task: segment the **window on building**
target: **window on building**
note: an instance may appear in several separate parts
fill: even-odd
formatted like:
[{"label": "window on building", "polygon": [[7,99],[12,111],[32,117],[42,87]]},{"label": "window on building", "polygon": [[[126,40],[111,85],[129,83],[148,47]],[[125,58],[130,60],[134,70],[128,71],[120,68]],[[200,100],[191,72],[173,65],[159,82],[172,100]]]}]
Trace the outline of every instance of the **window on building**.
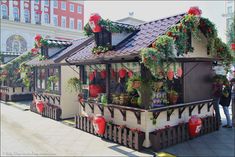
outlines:
[{"label": "window on building", "polygon": [[13,40],[13,52],[19,52],[20,50],[20,42],[15,40],[14,42]]},{"label": "window on building", "polygon": [[62,10],[66,10],[66,2],[62,1],[61,2],[61,8]]},{"label": "window on building", "polygon": [[53,20],[54,26],[58,26],[58,17],[54,15]]},{"label": "window on building", "polygon": [[35,0],[35,4],[39,4],[39,0]]},{"label": "window on building", "polygon": [[61,27],[66,28],[66,17],[62,16],[61,25]]},{"label": "window on building", "polygon": [[44,0],[44,4],[45,6],[49,6],[49,0]]},{"label": "window on building", "polygon": [[232,6],[229,6],[227,9],[227,13],[230,14],[232,13]]},{"label": "window on building", "polygon": [[19,9],[16,7],[13,8],[14,21],[19,21]]},{"label": "window on building", "polygon": [[78,5],[77,10],[77,12],[81,14],[82,12],[82,6]]},{"label": "window on building", "polygon": [[52,67],[48,68],[48,73],[47,86],[47,90],[53,93],[58,93],[60,89],[59,84],[59,75],[60,77],[59,73],[60,71],[59,67]]},{"label": "window on building", "polygon": [[3,19],[7,19],[8,17],[8,7],[4,4],[2,5],[1,6],[1,14]]},{"label": "window on building", "polygon": [[42,90],[46,88],[46,72],[45,68],[37,68],[36,74],[37,73],[36,77],[36,81],[37,85],[36,84],[37,89]]},{"label": "window on building", "polygon": [[45,13],[44,18],[45,23],[48,24],[49,24],[49,14]]},{"label": "window on building", "polygon": [[78,20],[77,23],[77,28],[78,30],[82,30],[82,20]]},{"label": "window on building", "polygon": [[74,4],[70,4],[70,12],[74,12]]},{"label": "window on building", "polygon": [[29,10],[27,9],[24,10],[25,22],[28,23],[30,22],[30,17]]},{"label": "window on building", "polygon": [[58,1],[56,0],[53,1],[54,7],[54,8],[58,8]]},{"label": "window on building", "polygon": [[36,13],[35,14],[35,20],[36,24],[40,24],[41,22],[40,18],[40,14]]},{"label": "window on building", "polygon": [[74,29],[74,19],[72,18],[70,18],[70,29]]}]

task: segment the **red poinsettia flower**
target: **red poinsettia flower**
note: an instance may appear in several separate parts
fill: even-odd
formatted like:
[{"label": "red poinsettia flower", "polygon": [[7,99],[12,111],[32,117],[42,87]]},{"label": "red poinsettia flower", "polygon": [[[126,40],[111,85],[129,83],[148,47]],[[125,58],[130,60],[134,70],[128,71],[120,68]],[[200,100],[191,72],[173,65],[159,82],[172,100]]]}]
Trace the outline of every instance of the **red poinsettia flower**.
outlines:
[{"label": "red poinsettia flower", "polygon": [[167,32],[167,35],[171,37],[172,37],[172,32]]},{"label": "red poinsettia flower", "polygon": [[43,37],[39,34],[38,33],[35,37],[35,41],[37,41],[37,42],[41,40],[42,38]]},{"label": "red poinsettia flower", "polygon": [[190,14],[200,16],[202,12],[198,7],[192,7],[188,10],[188,14]]}]

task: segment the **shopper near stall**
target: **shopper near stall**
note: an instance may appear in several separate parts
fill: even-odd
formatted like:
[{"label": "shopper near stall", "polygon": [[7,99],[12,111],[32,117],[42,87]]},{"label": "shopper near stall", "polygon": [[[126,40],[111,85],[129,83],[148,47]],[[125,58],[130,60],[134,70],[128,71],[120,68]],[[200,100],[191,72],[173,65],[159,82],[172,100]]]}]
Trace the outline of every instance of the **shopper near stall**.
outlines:
[{"label": "shopper near stall", "polygon": [[230,85],[228,80],[226,78],[223,83],[223,87],[221,97],[220,99],[220,103],[223,108],[224,113],[226,117],[227,123],[228,124],[221,126],[227,128],[232,128],[232,124],[230,116],[228,107],[229,107],[231,100],[231,85]]},{"label": "shopper near stall", "polygon": [[[232,99],[232,103],[231,101],[232,105],[232,126],[235,127],[235,77],[230,80],[232,89],[231,91],[232,95],[231,97]],[[235,70],[234,73],[235,75]]]}]

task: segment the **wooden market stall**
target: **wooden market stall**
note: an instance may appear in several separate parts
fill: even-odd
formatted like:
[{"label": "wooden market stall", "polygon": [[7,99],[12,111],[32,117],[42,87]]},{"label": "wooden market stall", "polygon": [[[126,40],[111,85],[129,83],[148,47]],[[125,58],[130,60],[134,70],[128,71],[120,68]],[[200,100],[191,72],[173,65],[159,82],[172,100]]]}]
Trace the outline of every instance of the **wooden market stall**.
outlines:
[{"label": "wooden market stall", "polygon": [[43,116],[51,118],[57,120],[73,118],[74,114],[79,114],[79,109],[77,106],[77,92],[71,89],[68,83],[69,80],[76,81],[76,77],[79,77],[79,69],[75,66],[71,66],[66,63],[64,59],[71,54],[73,49],[79,49],[79,46],[74,48],[74,45],[79,45],[87,40],[89,41],[89,38],[84,38],[71,41],[66,40],[50,39],[44,39],[39,35],[35,37],[35,48],[39,56],[31,61],[27,62],[27,65],[34,68],[35,76],[35,91],[33,94],[33,100],[30,109],[34,112],[41,114]]},{"label": "wooden market stall", "polygon": [[97,134],[94,130],[92,123],[92,118],[98,114],[102,115],[106,121],[106,128],[105,133],[102,137],[124,145],[134,149],[140,150],[142,146],[147,147],[151,146],[155,151],[163,148],[189,139],[188,122],[191,117],[195,115],[201,118],[203,123],[200,134],[204,134],[218,129],[212,105],[212,83],[211,79],[213,75],[213,61],[225,60],[229,61],[231,59],[227,51],[224,54],[220,53],[220,48],[225,48],[224,44],[218,39],[214,25],[207,19],[200,16],[200,11],[196,8],[191,8],[191,12],[186,13],[173,16],[135,26],[104,20],[97,14],[92,15],[89,23],[93,23],[92,28],[87,24],[84,29],[88,35],[94,35],[94,40],[92,40],[84,47],[65,60],[72,65],[76,65],[80,67],[80,77],[82,84],[82,91],[79,100],[81,114],[75,116],[75,127],[94,134]]}]

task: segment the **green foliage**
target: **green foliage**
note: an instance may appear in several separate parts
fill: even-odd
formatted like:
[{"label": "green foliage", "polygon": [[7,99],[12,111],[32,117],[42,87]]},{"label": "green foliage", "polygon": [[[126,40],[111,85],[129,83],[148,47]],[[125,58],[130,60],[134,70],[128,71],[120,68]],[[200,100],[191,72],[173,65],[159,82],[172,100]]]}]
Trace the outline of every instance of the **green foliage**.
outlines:
[{"label": "green foliage", "polygon": [[135,91],[133,90],[137,90],[133,88],[133,82],[136,81],[141,81],[141,77],[136,75],[132,76],[134,77],[129,78],[126,84],[127,88],[127,92],[130,92],[128,93]]},{"label": "green foliage", "polygon": [[59,81],[59,77],[54,75],[49,77],[48,76],[47,85],[47,89],[45,90],[50,91],[52,84],[57,83]]},{"label": "green foliage", "polygon": [[111,49],[111,46],[107,45],[109,46],[98,46],[93,48],[92,51],[93,54],[97,54],[104,53]]},{"label": "green foliage", "polygon": [[67,87],[71,90],[69,91],[73,91],[77,92],[82,90],[82,84],[80,80],[81,79],[76,78],[78,77],[72,77],[74,78],[70,78],[67,83]]}]

